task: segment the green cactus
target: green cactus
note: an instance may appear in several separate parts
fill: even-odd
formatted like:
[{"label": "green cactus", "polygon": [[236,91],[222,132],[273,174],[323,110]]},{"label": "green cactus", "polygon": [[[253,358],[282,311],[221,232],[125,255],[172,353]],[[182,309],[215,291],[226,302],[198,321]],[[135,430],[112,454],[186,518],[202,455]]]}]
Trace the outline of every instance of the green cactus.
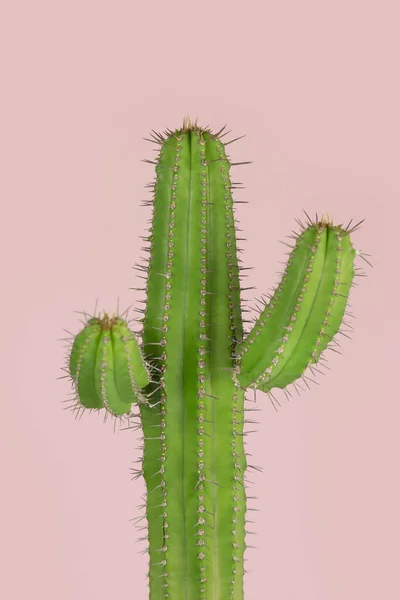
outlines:
[{"label": "green cactus", "polygon": [[132,405],[138,406],[144,441],[142,464],[136,475],[144,475],[147,491],[146,506],[150,600],[243,600],[244,556],[246,545],[246,456],[244,446],[246,411],[245,394],[247,387],[272,394],[272,388],[281,388],[288,395],[287,386],[301,378],[308,387],[307,367],[313,373],[343,322],[349,292],[356,274],[354,263],[356,253],[349,236],[357,227],[334,225],[328,217],[308,221],[296,235],[282,279],[269,301],[265,300],[251,332],[244,334],[240,282],[242,268],[238,254],[229,161],[223,136],[186,119],[180,129],[152,135],[151,141],[159,146],[151,204],[153,210],[147,264],[138,266],[146,280],[147,303],[143,311],[141,336],[132,333],[122,316],[89,317],[83,330],[74,338],[67,369],[76,394],[75,408],[105,409],[107,414],[130,418]]}]

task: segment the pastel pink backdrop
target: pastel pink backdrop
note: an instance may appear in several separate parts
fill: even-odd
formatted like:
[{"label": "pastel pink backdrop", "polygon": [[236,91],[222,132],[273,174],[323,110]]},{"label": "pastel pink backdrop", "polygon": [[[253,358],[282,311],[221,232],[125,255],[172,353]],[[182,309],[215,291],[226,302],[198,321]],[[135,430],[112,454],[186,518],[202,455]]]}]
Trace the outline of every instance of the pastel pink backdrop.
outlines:
[{"label": "pastel pink backdrop", "polygon": [[249,461],[262,466],[264,473],[250,473],[250,494],[258,496],[249,543],[258,547],[247,551],[246,600],[398,600],[400,593],[398,573],[400,524],[399,441],[400,410],[395,380],[398,374],[398,285],[395,241],[399,209],[399,6],[397,2],[344,1],[214,2],[43,1],[5,3],[1,10],[1,238],[1,291],[0,546],[1,558],[0,597],[10,600],[110,600],[147,599],[147,560],[132,522],[144,491],[143,481],[130,481],[129,469],[138,457],[139,432],[113,430],[112,424],[85,415],[78,421],[62,407],[70,386],[57,378],[64,363],[63,327],[76,332],[80,326],[78,310],[92,311],[98,296],[100,309],[126,308],[141,296],[127,289],[140,283],[131,268],[141,255],[141,239],[151,213],[139,203],[150,196],[144,187],[153,177],[153,167],[140,161],[152,157],[152,146],[142,139],[152,129],[176,128],[186,114],[216,129],[227,123],[233,136],[248,135],[230,147],[233,160],[254,160],[250,166],[236,167],[234,178],[247,186],[235,196],[251,203],[239,206],[245,264],[254,267],[247,284],[257,286],[244,297],[258,296],[276,284],[286,248],[278,243],[290,233],[302,211],[331,213],[337,223],[367,218],[353,239],[357,247],[372,255],[373,269],[364,264],[369,277],[359,280],[351,299],[355,330],[351,341],[342,337],[342,356],[330,352],[330,372],[289,404],[282,393],[276,394],[282,405],[276,413],[266,395],[258,394],[259,432],[248,436]]}]

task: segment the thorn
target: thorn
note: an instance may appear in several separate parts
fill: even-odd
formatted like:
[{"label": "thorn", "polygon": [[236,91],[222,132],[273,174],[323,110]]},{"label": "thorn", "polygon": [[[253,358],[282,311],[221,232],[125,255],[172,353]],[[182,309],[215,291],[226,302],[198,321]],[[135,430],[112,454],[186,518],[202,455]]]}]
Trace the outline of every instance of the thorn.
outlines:
[{"label": "thorn", "polygon": [[217,137],[220,137],[220,134],[226,129],[227,125],[226,123],[218,132],[214,134],[216,138]]},{"label": "thorn", "polygon": [[303,210],[304,214],[305,214],[307,219],[310,226],[313,226],[314,224],[313,222],[306,211],[305,210],[304,208]]},{"label": "thorn", "polygon": [[347,229],[348,234],[350,234],[357,230],[366,219],[364,218],[355,225],[350,229]]},{"label": "thorn", "polygon": [[299,218],[295,218],[295,220],[299,226],[301,230],[301,232],[304,232],[306,228],[305,227]]},{"label": "thorn", "polygon": [[[296,247],[283,241],[279,240],[279,244],[280,243],[288,247],[292,250]],[[283,264],[287,264],[285,263],[287,262],[283,263]]]},{"label": "thorn", "polygon": [[370,255],[357,250],[356,253],[356,255],[360,256],[367,264],[373,268],[373,264],[366,259],[365,257],[368,256],[372,256]]},{"label": "thorn", "polygon": [[143,140],[153,143],[160,145],[160,142],[158,140],[147,138],[143,137],[145,138],[142,138]]},{"label": "thorn", "polygon": [[[231,130],[229,130],[227,131],[221,135],[218,136],[220,139],[224,137],[230,133],[231,133]],[[226,125],[225,127],[222,129],[225,129]]]},{"label": "thorn", "polygon": [[224,142],[224,146],[226,146],[245,137],[245,133],[244,135],[238,137],[231,140],[227,142]]}]

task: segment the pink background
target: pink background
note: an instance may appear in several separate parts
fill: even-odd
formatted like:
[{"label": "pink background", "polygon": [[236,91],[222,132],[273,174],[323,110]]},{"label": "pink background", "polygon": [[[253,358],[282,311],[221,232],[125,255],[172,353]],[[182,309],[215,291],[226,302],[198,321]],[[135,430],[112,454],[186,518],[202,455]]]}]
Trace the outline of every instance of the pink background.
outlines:
[{"label": "pink background", "polygon": [[151,212],[139,203],[150,196],[143,186],[153,178],[153,167],[140,161],[153,155],[151,145],[141,139],[152,129],[176,128],[186,114],[218,129],[227,122],[233,136],[248,135],[230,148],[232,160],[254,160],[250,166],[236,167],[234,178],[247,186],[235,196],[251,203],[237,208],[245,241],[243,259],[253,270],[247,284],[257,288],[244,297],[258,296],[276,284],[286,248],[279,243],[291,230],[303,210],[331,213],[336,222],[367,219],[353,239],[357,247],[373,256],[374,267],[352,292],[351,305],[356,316],[352,342],[342,337],[343,356],[328,352],[331,371],[316,386],[287,402],[282,392],[276,395],[283,406],[276,413],[265,395],[258,393],[260,430],[248,438],[249,461],[262,466],[264,473],[248,473],[259,512],[248,513],[257,534],[247,540],[258,547],[247,552],[246,600],[396,600],[400,599],[399,566],[400,506],[398,366],[398,247],[400,119],[398,1],[327,1],[165,2],[19,0],[2,4],[0,19],[1,94],[0,99],[1,285],[0,554],[0,598],[39,600],[146,600],[146,558],[132,522],[144,489],[142,480],[131,482],[129,468],[138,456],[139,432],[113,430],[112,422],[86,416],[76,422],[71,412],[61,410],[70,386],[60,377],[64,356],[62,327],[78,332],[80,324],[75,310],[92,311],[97,296],[100,308],[125,308],[141,296],[127,289],[140,283],[131,268],[140,256],[141,239]]}]

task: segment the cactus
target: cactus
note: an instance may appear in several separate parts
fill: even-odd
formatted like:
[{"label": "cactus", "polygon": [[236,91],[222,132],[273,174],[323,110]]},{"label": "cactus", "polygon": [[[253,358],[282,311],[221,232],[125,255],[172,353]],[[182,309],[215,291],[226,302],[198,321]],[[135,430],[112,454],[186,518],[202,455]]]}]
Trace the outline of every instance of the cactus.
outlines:
[{"label": "cactus", "polygon": [[298,222],[301,230],[295,234],[282,279],[269,299],[263,299],[258,318],[250,332],[244,333],[240,281],[243,268],[238,255],[230,166],[222,131],[215,133],[185,119],[181,128],[153,134],[150,140],[158,146],[155,181],[152,185],[152,211],[147,264],[137,266],[146,281],[146,307],[142,310],[141,331],[133,334],[123,316],[91,316],[80,333],[73,338],[67,368],[75,392],[74,409],[103,410],[117,417],[132,418],[132,405],[137,407],[144,440],[142,463],[136,475],[144,475],[147,492],[146,506],[150,600],[243,600],[247,505],[245,472],[248,466],[244,445],[246,414],[245,389],[261,390],[272,396],[272,389],[281,388],[287,396],[289,383],[297,387],[299,378],[308,386],[307,368],[314,374],[325,359],[321,353],[332,346],[344,320],[349,292],[357,272],[354,262],[357,253],[349,237],[358,227],[335,225],[328,216]]}]

